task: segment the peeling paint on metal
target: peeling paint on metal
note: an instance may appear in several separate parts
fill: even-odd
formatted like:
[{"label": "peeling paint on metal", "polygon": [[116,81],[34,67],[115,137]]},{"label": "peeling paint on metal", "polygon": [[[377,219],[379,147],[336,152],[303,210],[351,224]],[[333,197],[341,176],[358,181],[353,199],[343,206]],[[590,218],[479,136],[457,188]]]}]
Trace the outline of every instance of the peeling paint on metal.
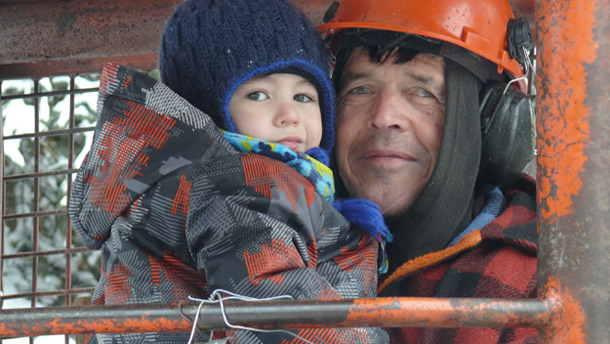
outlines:
[{"label": "peeling paint on metal", "polygon": [[550,277],[545,286],[543,286],[545,298],[554,305],[553,310],[547,315],[546,320],[549,326],[544,327],[541,331],[544,337],[545,343],[570,344],[583,344],[587,343],[587,337],[583,327],[586,323],[586,318],[579,301],[572,294],[569,288],[561,283],[557,278]]},{"label": "peeling paint on metal", "polygon": [[538,154],[538,183],[539,211],[542,219],[551,223],[573,211],[573,197],[579,193],[583,185],[581,174],[584,170],[584,165],[588,158],[585,154],[585,147],[590,138],[589,118],[591,110],[585,105],[586,93],[586,65],[595,62],[597,45],[594,41],[593,28],[595,24],[594,9],[591,2],[562,1],[546,1],[539,5],[538,12],[537,33],[540,46],[552,45],[541,50],[541,71],[542,75],[540,89],[541,98],[539,104],[537,129],[539,133],[537,141]]}]

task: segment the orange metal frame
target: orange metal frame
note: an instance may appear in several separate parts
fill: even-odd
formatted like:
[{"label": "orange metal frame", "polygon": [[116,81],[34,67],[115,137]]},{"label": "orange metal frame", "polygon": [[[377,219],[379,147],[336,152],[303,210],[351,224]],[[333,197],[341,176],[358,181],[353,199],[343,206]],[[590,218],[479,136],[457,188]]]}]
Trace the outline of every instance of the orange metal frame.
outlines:
[{"label": "orange metal frame", "polygon": [[[610,142],[608,138],[610,99],[610,12],[608,0],[537,0],[512,1],[513,8],[534,23],[538,49],[537,110],[539,261],[539,298],[526,300],[386,298],[330,301],[273,301],[257,303],[227,303],[226,310],[232,322],[247,326],[272,327],[350,326],[363,325],[397,327],[537,327],[543,343],[607,343],[610,339],[607,323],[610,316],[610,234],[605,225],[610,221],[610,185],[606,172],[610,162]],[[175,1],[99,1],[82,5],[75,1],[26,1],[0,2],[0,80],[22,76],[42,76],[51,68],[65,73],[99,70],[103,61],[108,59],[142,69],[154,68],[161,24],[175,6]],[[132,305],[105,307],[67,307],[0,311],[0,336],[11,336],[96,332],[190,331],[192,320],[197,310],[195,305]],[[331,0],[292,0],[318,24]],[[225,327],[218,306],[203,306],[198,324],[202,328]],[[27,40],[28,33],[36,32],[39,24],[53,28],[38,35],[44,40]],[[123,30],[125,22],[139,28]],[[30,22],[26,15],[33,15],[38,22]],[[31,23],[25,26],[18,21]]]}]

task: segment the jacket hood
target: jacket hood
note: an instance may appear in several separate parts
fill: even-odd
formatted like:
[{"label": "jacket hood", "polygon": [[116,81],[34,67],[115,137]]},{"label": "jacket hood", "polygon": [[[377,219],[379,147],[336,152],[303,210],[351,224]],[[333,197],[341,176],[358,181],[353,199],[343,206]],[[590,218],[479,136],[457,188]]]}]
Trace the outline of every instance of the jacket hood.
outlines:
[{"label": "jacket hood", "polygon": [[424,254],[442,249],[472,221],[476,198],[484,196],[475,194],[475,184],[480,162],[481,137],[480,132],[480,121],[478,107],[478,96],[479,84],[475,76],[464,68],[449,59],[445,59],[447,93],[445,121],[439,154],[433,174],[423,191],[405,213],[387,221],[395,236],[395,242],[387,246],[391,264],[402,262]]},{"label": "jacket hood", "polygon": [[[145,74],[113,64],[106,64],[101,76],[98,104],[98,120],[91,148],[77,175],[71,194],[69,213],[74,226],[82,240],[89,248],[98,249],[109,236],[113,225],[120,222],[122,216],[138,210],[138,198],[148,190],[162,177],[202,157],[202,150],[209,157],[233,149],[222,136],[208,116],[191,105],[160,82]],[[211,151],[200,149],[210,141],[218,141],[219,150]]]}]

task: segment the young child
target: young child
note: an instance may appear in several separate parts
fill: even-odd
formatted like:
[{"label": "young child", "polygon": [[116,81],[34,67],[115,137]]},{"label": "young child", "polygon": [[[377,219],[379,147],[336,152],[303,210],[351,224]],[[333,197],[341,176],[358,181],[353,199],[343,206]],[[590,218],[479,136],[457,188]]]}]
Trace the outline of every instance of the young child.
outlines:
[{"label": "young child", "polygon": [[[328,77],[328,61],[323,42],[303,14],[283,0],[191,0],[181,4],[167,24],[160,53],[161,82],[124,67],[108,64],[101,75],[98,122],[93,145],[74,183],[69,210],[75,228],[88,248],[103,249],[103,272],[93,298],[93,304],[164,303],[183,301],[189,296],[207,298],[212,290],[222,289],[253,298],[288,295],[296,299],[324,299],[374,297],[377,281],[378,241],[388,234],[376,206],[364,201],[335,202],[332,173],[326,165],[333,142],[334,95]],[[315,343],[387,343],[387,334],[376,328],[338,328],[292,331],[300,337]],[[145,334],[97,335],[91,342],[139,342],[172,343],[187,342],[189,333],[149,333]],[[232,332],[238,343],[276,343],[295,340],[286,333]],[[349,223],[341,212],[370,234]]]}]

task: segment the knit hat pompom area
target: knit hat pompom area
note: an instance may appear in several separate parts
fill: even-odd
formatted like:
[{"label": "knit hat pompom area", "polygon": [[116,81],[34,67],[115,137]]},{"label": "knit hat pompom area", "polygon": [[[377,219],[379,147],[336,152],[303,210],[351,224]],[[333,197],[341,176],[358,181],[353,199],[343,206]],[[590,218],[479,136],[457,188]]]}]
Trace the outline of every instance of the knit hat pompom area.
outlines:
[{"label": "knit hat pompom area", "polygon": [[237,132],[228,110],[229,101],[235,90],[244,82],[256,76],[285,71],[298,70],[298,74],[315,83],[319,94],[323,133],[320,147],[328,153],[332,149],[334,142],[334,93],[329,77],[328,53],[320,36],[305,15],[298,9],[284,0],[188,0],[179,6],[168,22],[161,44],[159,66],[162,81],[169,87],[192,104],[209,115],[222,130]]}]

